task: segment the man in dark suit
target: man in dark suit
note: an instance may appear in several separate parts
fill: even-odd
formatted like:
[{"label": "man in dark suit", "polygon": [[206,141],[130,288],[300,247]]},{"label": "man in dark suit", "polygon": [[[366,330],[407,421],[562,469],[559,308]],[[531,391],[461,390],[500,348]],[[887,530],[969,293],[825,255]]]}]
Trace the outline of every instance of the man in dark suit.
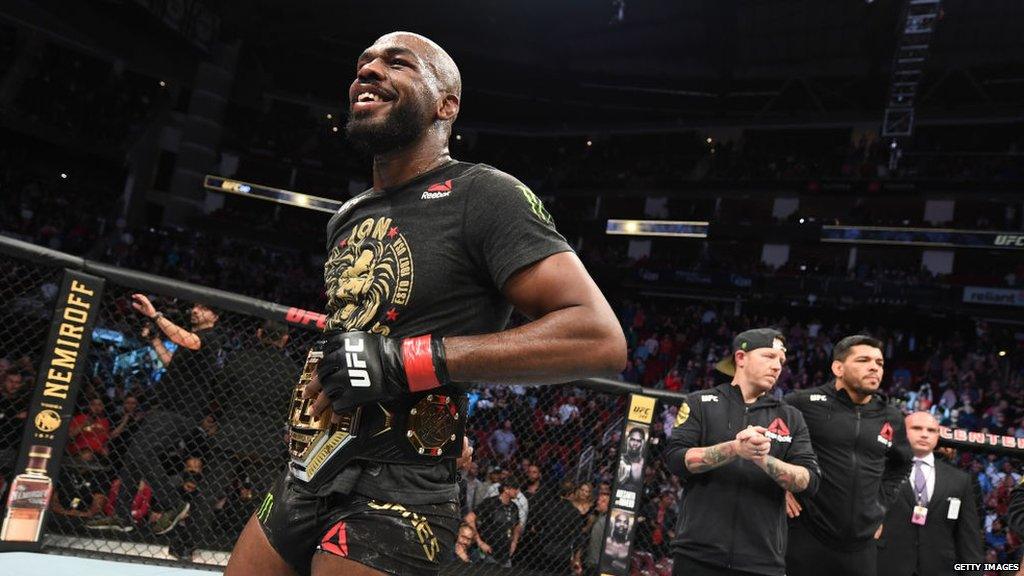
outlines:
[{"label": "man in dark suit", "polygon": [[971,574],[980,576],[981,571],[953,570],[957,563],[982,563],[984,558],[982,529],[973,484],[968,474],[935,457],[933,452],[938,442],[939,422],[928,412],[916,412],[906,418],[907,435],[914,455],[913,466],[908,480],[901,485],[899,497],[887,513],[878,544],[878,576],[935,576]]}]

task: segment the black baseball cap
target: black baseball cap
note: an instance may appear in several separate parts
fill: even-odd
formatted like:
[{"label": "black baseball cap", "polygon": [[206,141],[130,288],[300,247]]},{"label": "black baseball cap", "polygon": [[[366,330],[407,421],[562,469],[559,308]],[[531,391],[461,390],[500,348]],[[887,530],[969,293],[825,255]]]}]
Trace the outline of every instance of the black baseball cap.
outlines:
[{"label": "black baseball cap", "polygon": [[773,348],[785,351],[785,338],[780,331],[770,328],[758,328],[742,332],[733,339],[733,351],[739,350],[750,351],[760,348]]},{"label": "black baseball cap", "polygon": [[199,305],[209,310],[215,314],[219,319],[222,315],[222,310],[218,307],[208,302],[201,301],[197,301],[193,304]]},{"label": "black baseball cap", "polygon": [[744,331],[736,335],[733,340],[733,353],[719,362],[715,366],[716,370],[729,376],[735,376],[735,364],[734,355],[736,350],[741,350],[748,352],[761,348],[773,348],[785,351],[785,338],[780,331],[770,328],[757,328]]}]

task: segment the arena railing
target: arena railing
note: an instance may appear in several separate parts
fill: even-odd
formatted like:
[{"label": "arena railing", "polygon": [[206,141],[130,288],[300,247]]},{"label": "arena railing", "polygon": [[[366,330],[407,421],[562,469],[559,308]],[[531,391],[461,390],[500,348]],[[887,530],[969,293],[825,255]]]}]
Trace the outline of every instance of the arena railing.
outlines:
[{"label": "arena railing", "polygon": [[[0,409],[0,488],[4,493],[4,532],[0,537],[0,550],[39,549],[132,561],[220,569],[246,520],[264,505],[264,496],[287,464],[285,417],[303,359],[324,323],[322,314],[91,261],[0,235]],[[510,476],[525,483],[539,472],[541,491],[524,495],[530,508],[516,510],[525,518],[514,555],[468,549],[475,563],[468,568],[453,556],[445,558],[444,573],[521,574],[629,573],[633,568],[650,573],[670,573],[667,535],[673,526],[657,526],[663,486],[674,496],[680,488],[656,463],[684,395],[606,379],[589,379],[545,387],[476,387],[471,392],[467,434],[475,445],[474,466],[479,480],[500,482]],[[219,309],[217,353],[176,365],[173,355],[166,367],[144,333],[159,330],[131,307],[131,294],[144,292],[175,325],[189,326],[189,311],[196,302]],[[1022,456],[1023,439],[943,428],[941,444],[955,449]],[[487,514],[488,484],[478,485],[463,474],[461,513],[478,512],[478,528],[499,547],[510,545]],[[647,450],[629,456],[626,437],[640,429]],[[624,519],[627,533],[612,535],[610,518]],[[601,492],[609,493],[609,510],[596,511],[595,501]],[[40,496],[52,486],[51,503],[44,512]],[[509,423],[511,435],[494,433]]]},{"label": "arena railing", "polygon": [[[39,549],[149,563],[171,563],[216,569],[223,566],[245,521],[264,504],[264,496],[288,464],[285,419],[303,360],[325,321],[322,314],[88,260],[0,235],[0,356],[10,372],[19,374],[1,394],[13,411],[0,428],[0,486],[15,488],[4,515],[13,519],[8,538],[29,534],[26,542],[0,541],[0,550]],[[467,472],[462,480],[462,513],[477,512],[476,527],[490,540],[491,554],[470,547],[475,573],[574,573],[574,562],[596,570],[594,549],[604,553],[604,572],[625,574],[630,556],[653,565],[668,552],[664,537],[654,543],[642,511],[651,498],[642,486],[616,486],[625,449],[623,431],[643,428],[648,445],[656,451],[664,434],[662,410],[655,412],[657,399],[678,405],[681,395],[611,380],[588,379],[550,387],[476,387],[471,392],[467,434],[475,447],[474,464],[481,486],[469,479],[474,498],[467,498]],[[176,361],[173,340],[131,307],[134,293],[143,293],[174,325],[189,326],[192,307],[198,302],[220,312],[214,328],[221,335],[207,351]],[[518,480],[526,484],[539,472],[541,490],[522,494],[530,508],[516,506],[521,525],[515,554],[486,502],[490,482]],[[594,508],[599,492],[612,493],[611,509],[628,517],[629,537],[612,539],[604,532],[610,512]],[[68,315],[81,319],[85,335],[72,343]],[[172,355],[165,363],[151,341],[155,334]],[[41,510],[40,486],[53,485],[49,506]],[[465,568],[452,556],[444,569],[464,573]],[[634,476],[644,469],[643,460],[632,459]],[[42,526],[38,544],[30,536]]]}]

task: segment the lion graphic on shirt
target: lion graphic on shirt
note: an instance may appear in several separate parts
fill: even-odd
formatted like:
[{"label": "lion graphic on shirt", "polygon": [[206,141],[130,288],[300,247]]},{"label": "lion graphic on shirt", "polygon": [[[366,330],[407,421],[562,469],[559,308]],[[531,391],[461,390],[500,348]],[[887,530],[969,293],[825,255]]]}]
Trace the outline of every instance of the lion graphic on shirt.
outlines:
[{"label": "lion graphic on shirt", "polygon": [[411,287],[412,277],[411,256],[404,238],[397,231],[390,218],[368,218],[353,228],[348,238],[335,247],[325,266],[328,317],[326,329],[361,330],[388,335],[391,329],[381,318],[382,308],[387,305],[406,304]]}]

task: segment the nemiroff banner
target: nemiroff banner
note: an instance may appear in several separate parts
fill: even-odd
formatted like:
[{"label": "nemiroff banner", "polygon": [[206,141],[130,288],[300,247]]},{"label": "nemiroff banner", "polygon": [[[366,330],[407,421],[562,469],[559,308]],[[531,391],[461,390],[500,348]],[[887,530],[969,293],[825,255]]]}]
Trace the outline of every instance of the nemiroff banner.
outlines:
[{"label": "nemiroff banner", "polygon": [[57,476],[80,386],[82,372],[87,359],[104,284],[103,279],[66,268],[56,303],[50,332],[38,371],[38,376],[23,435],[19,459],[15,469],[0,531],[0,551],[37,549]]},{"label": "nemiroff banner", "polygon": [[619,452],[620,456],[602,544],[599,571],[602,576],[627,576],[630,570],[630,554],[636,528],[638,510],[643,484],[643,472],[651,424],[655,414],[656,399],[631,393],[629,408]]}]

